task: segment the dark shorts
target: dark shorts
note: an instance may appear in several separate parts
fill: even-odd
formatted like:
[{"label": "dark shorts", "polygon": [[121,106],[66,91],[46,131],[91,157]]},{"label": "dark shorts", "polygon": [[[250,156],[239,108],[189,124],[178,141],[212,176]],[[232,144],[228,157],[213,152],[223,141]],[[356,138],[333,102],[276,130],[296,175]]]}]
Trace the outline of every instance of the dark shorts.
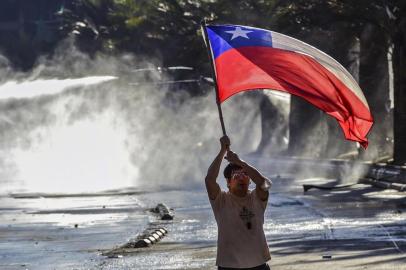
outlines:
[{"label": "dark shorts", "polygon": [[270,270],[270,268],[268,264],[266,263],[255,267],[249,268],[227,268],[219,266],[218,265],[218,270]]}]

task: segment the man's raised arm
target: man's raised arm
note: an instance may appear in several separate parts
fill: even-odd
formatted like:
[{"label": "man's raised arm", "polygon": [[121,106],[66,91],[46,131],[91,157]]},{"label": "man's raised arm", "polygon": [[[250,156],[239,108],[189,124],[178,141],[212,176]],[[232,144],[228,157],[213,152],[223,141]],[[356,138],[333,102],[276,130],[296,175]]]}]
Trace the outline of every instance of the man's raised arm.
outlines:
[{"label": "man's raised arm", "polygon": [[272,181],[263,175],[254,167],[242,160],[241,160],[237,154],[230,150],[228,150],[226,159],[230,162],[238,165],[242,167],[243,171],[245,171],[251,179],[256,185],[256,189],[255,189],[257,193],[259,198],[264,201],[268,199],[269,194],[268,190],[272,185]]},{"label": "man's raised arm", "polygon": [[227,151],[228,148],[229,150],[230,142],[228,136],[222,136],[224,137],[220,138],[221,147],[219,152],[211,164],[208,170],[207,175],[205,179],[206,188],[208,193],[209,198],[212,200],[216,199],[216,198],[220,191],[220,187],[217,182],[217,179],[222,161]]}]

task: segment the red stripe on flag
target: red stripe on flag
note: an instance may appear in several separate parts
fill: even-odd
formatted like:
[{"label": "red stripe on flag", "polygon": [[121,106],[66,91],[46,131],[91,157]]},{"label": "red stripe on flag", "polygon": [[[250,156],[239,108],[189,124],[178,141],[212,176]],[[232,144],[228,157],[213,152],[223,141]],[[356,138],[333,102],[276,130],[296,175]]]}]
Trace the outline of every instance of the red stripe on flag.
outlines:
[{"label": "red stripe on flag", "polygon": [[373,119],[367,106],[343,83],[332,73],[324,67],[313,58],[303,54],[267,47],[241,47],[241,48],[229,50],[216,58],[215,62],[220,102],[224,101],[231,96],[242,91],[258,89],[273,89],[287,92],[301,97],[333,117],[337,119],[347,139],[357,141],[366,147],[368,142],[366,136],[372,125]]}]

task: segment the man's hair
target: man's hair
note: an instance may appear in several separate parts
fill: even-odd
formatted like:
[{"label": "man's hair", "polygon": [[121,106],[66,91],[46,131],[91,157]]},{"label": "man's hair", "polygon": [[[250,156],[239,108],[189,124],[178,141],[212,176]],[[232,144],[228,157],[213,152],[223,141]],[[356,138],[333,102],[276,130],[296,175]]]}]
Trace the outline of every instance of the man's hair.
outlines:
[{"label": "man's hair", "polygon": [[226,179],[230,179],[232,175],[232,174],[234,171],[242,169],[242,167],[236,164],[230,163],[225,167],[225,168],[223,172],[224,176]]}]

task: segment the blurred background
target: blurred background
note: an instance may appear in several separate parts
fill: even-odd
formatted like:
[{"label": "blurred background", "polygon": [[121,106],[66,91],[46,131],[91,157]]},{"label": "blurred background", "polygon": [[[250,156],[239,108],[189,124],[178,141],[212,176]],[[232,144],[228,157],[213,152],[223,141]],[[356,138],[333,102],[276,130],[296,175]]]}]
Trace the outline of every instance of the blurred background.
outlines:
[{"label": "blurred background", "polygon": [[[305,101],[285,93],[268,90],[249,91],[237,95],[222,104],[225,124],[233,149],[274,181],[265,217],[264,230],[273,256],[272,269],[365,269],[404,269],[406,234],[406,50],[406,1],[401,0],[59,0],[0,0],[0,269],[214,269],[217,231],[203,182],[208,166],[218,152],[221,131],[210,64],[200,28],[201,21],[247,25],[271,30],[297,38],[326,52],[347,68],[359,84],[370,106],[375,122],[369,134],[369,147],[365,151],[354,142],[346,141],[336,121]],[[163,226],[170,232],[161,242],[148,248],[126,252],[117,247],[128,246],[147,231]],[[158,203],[166,203],[176,213],[173,220],[163,221],[149,210]],[[225,182],[222,178],[219,183],[225,191]]]},{"label": "blurred background", "polygon": [[363,90],[376,121],[369,135],[370,144],[366,152],[353,142],[346,141],[336,121],[299,98],[275,91],[257,91],[240,94],[224,104],[225,123],[235,150],[243,154],[269,157],[290,156],[318,159],[343,159],[404,165],[406,161],[406,119],[405,68],[406,4],[399,0],[352,1],[348,0],[251,1],[211,0],[37,0],[3,0],[0,4],[0,180],[9,189],[23,189],[39,191],[108,189],[120,186],[176,186],[181,183],[191,187],[199,185],[211,158],[217,150],[220,132],[209,61],[200,30],[200,22],[204,18],[215,23],[231,23],[265,28],[298,38],[328,53],[350,71]]}]

